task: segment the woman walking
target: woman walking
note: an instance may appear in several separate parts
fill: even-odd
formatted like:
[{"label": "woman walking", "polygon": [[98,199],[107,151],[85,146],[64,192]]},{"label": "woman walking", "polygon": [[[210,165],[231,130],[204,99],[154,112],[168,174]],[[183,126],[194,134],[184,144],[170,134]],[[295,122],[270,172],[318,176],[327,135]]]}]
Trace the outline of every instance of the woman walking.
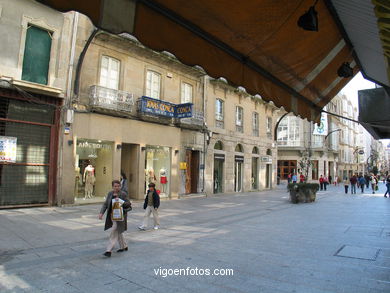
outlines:
[{"label": "woman walking", "polygon": [[390,199],[390,173],[386,178],[386,187],[387,189],[384,195],[385,198],[387,198],[386,194],[387,195],[388,193]]},{"label": "woman walking", "polygon": [[118,241],[119,247],[118,252],[128,251],[128,247],[126,242],[123,236],[123,232],[127,230],[127,211],[131,211],[131,204],[128,199],[127,194],[121,190],[121,185],[119,180],[113,180],[112,183],[112,190],[108,193],[105,201],[102,206],[99,216],[100,221],[107,210],[105,225],[104,231],[112,228],[108,244],[105,252],[103,255],[107,257],[111,257],[112,250]]}]

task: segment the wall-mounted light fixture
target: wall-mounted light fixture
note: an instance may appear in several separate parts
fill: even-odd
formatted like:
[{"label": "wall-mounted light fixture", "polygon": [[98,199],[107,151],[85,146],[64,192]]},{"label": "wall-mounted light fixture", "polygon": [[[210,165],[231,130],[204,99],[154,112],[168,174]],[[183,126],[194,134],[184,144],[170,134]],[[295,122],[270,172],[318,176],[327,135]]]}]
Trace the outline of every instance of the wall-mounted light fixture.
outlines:
[{"label": "wall-mounted light fixture", "polygon": [[305,30],[310,31],[318,31],[318,23],[317,12],[315,9],[316,3],[317,5],[318,0],[316,0],[313,6],[310,7],[308,11],[306,11],[303,15],[299,17],[298,22],[297,21],[298,26]]},{"label": "wall-mounted light fixture", "polygon": [[145,151],[146,149],[146,147],[144,145],[142,148],[141,146],[141,151]]},{"label": "wall-mounted light fixture", "polygon": [[73,145],[73,140],[68,140],[68,144],[69,146]]},{"label": "wall-mounted light fixture", "polygon": [[339,68],[337,71],[338,76],[341,77],[348,78],[353,76],[353,70],[348,62],[344,62]]},{"label": "wall-mounted light fixture", "polygon": [[175,155],[176,155],[180,152],[179,151],[178,149],[175,149],[174,153],[175,151]]},{"label": "wall-mounted light fixture", "polygon": [[119,150],[123,147],[122,146],[121,144],[117,144],[116,147],[117,150]]}]

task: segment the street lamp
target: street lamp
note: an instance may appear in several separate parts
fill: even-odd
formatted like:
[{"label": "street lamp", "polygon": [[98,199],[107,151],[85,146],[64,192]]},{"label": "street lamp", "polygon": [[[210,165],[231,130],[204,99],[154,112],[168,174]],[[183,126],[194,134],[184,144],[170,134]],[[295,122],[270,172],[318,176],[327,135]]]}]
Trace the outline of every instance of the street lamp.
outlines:
[{"label": "street lamp", "polygon": [[338,129],[334,130],[330,132],[326,135],[324,139],[324,144],[329,135],[335,132],[342,131],[342,129]]}]

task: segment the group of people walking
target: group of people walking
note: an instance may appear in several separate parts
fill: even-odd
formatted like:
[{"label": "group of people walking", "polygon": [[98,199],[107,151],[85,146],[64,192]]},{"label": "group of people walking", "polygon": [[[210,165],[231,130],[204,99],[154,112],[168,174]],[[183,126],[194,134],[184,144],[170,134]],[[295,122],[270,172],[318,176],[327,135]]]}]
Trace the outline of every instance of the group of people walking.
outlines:
[{"label": "group of people walking", "polygon": [[[347,195],[349,188],[350,185],[351,187],[351,194],[356,194],[356,188],[361,189],[361,193],[364,193],[365,188],[368,189],[371,185],[372,193],[372,194],[376,194],[375,193],[378,189],[378,183],[379,181],[377,176],[373,174],[365,174],[364,176],[361,174],[354,174],[349,178],[345,177],[344,180],[344,184],[345,192]],[[388,185],[386,182],[387,189],[390,189],[390,175],[389,175],[385,177],[385,181],[389,182]],[[384,196],[387,197],[386,194],[389,193],[390,195],[390,190],[387,191]]]},{"label": "group of people walking", "polygon": [[[124,238],[123,234],[127,229],[127,213],[132,210],[132,207],[128,197],[127,182],[126,176],[122,173],[121,180],[116,180],[112,181],[112,190],[107,195],[105,201],[102,206],[98,218],[101,220],[106,212],[106,218],[104,230],[112,229],[110,235],[106,250],[103,255],[107,257],[110,257],[115,246],[118,242],[119,249],[116,252],[121,252],[128,251],[128,246]],[[148,186],[148,190],[145,198],[143,207],[145,211],[143,222],[138,228],[141,230],[146,230],[150,216],[153,213],[154,225],[155,230],[159,229],[159,224],[158,209],[160,205],[160,198],[155,188],[155,184],[151,182]]]}]

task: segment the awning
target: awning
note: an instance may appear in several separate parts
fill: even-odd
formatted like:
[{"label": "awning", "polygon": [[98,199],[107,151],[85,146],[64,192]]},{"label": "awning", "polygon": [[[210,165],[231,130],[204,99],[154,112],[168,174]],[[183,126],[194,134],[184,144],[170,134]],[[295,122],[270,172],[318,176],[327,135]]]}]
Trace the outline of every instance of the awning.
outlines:
[{"label": "awning", "polygon": [[286,1],[264,0],[248,0],[244,1],[230,0],[141,0],[137,1],[133,0],[39,0],[43,3],[61,11],[76,10],[89,16],[96,26],[113,33],[127,32],[133,35],[146,46],[158,51],[167,51],[173,54],[182,62],[191,66],[200,65],[212,78],[224,77],[233,85],[244,87],[249,94],[259,94],[265,101],[273,101],[276,106],[283,106],[286,110],[307,119],[319,121],[321,110],[346,84],[350,79],[337,76],[338,68],[345,62],[350,63],[355,75],[359,69],[353,58],[353,52],[344,39],[327,5],[330,1],[319,1],[314,8],[318,11],[319,32],[307,31],[297,26],[297,20],[314,4],[315,0],[292,0]]},{"label": "awning", "polygon": [[376,139],[381,139],[390,138],[390,89],[381,87],[381,88],[370,89],[358,91],[359,107],[359,121],[368,132]]},{"label": "awning", "polygon": [[390,86],[390,0],[331,0],[329,6],[331,11],[340,27],[340,30],[344,33],[344,37],[354,51],[354,57],[357,61],[362,73],[365,78],[383,86]]}]

